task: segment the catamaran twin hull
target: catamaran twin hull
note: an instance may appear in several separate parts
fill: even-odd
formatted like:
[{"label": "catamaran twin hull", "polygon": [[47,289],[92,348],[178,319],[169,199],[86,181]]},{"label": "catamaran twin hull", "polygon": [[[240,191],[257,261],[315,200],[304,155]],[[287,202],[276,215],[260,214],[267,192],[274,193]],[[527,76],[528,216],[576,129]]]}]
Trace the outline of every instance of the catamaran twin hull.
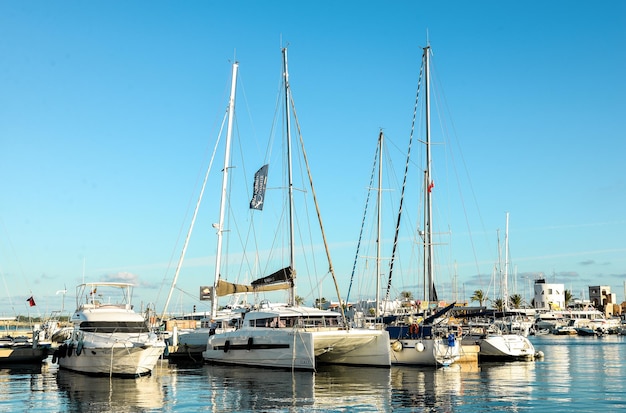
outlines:
[{"label": "catamaran twin hull", "polygon": [[318,329],[311,331],[295,329],[247,328],[242,329],[213,336],[208,340],[207,349],[203,354],[204,360],[209,363],[253,366],[302,370],[315,370],[317,364],[337,364],[363,366],[390,367],[389,338],[387,331],[373,330],[360,330]]}]

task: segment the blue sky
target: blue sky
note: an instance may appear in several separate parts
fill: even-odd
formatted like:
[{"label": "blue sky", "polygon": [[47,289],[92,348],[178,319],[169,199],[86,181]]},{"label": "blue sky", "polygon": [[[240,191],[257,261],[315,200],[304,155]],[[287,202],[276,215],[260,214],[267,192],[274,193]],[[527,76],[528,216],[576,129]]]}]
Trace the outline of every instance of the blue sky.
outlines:
[{"label": "blue sky", "polygon": [[[428,37],[450,127],[455,154],[434,162],[440,175],[436,180],[442,219],[451,233],[446,242],[446,261],[456,263],[459,294],[469,297],[476,288],[487,290],[498,254],[497,232],[503,240],[505,213],[509,211],[511,271],[517,273],[518,291],[538,276],[563,284],[577,296],[590,285],[609,285],[622,302],[626,277],[626,165],[626,100],[626,4],[621,1],[430,2],[412,1],[279,2],[231,1],[148,2],[2,1],[0,7],[0,265],[3,284],[0,314],[27,313],[26,298],[33,294],[39,305],[31,310],[42,314],[73,305],[74,286],[82,281],[126,279],[136,283],[135,305],[162,307],[189,223],[189,205],[197,200],[197,178],[204,174],[225,108],[232,59],[241,62],[237,116],[255,117],[247,133],[262,141],[269,134],[281,64],[280,46],[289,44],[290,76],[336,272],[343,292],[349,283],[377,135],[381,127],[392,144],[404,149],[408,140],[422,49]],[[208,211],[200,217],[187,256],[188,265],[181,273],[176,301],[185,310],[195,303],[199,285],[209,285],[213,276],[214,233],[209,224],[218,218]],[[211,183],[205,204],[215,202],[219,184]],[[462,197],[441,194],[461,187]],[[443,284],[451,284],[449,271],[439,276]],[[307,296],[307,283],[299,286],[299,294]],[[58,290],[68,289],[64,305]],[[332,291],[324,290],[324,297],[334,299]]]}]

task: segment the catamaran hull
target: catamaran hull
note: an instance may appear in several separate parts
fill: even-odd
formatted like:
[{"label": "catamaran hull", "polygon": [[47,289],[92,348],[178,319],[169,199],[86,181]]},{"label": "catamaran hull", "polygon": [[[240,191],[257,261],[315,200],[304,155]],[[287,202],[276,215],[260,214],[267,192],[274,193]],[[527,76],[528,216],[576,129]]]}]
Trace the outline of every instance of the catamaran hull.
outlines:
[{"label": "catamaran hull", "polygon": [[65,355],[57,353],[53,356],[58,359],[58,364],[60,368],[90,375],[107,375],[123,377],[137,377],[150,375],[152,371],[163,354],[165,348],[164,344],[160,345],[115,346],[106,348],[100,347],[91,347],[84,345],[79,355],[74,348],[70,353],[67,349]]},{"label": "catamaran hull", "polygon": [[211,363],[254,366],[314,371],[317,363],[385,367],[390,367],[389,349],[388,344],[389,340],[387,332],[375,330],[354,330],[302,331],[295,329],[252,329],[239,330],[211,336],[208,341],[206,350],[203,354],[204,362]]},{"label": "catamaran hull", "polygon": [[352,329],[347,331],[342,330],[334,331],[322,331],[313,333],[316,356],[318,364],[336,364],[381,367],[390,367],[390,358],[389,337],[388,332],[383,330]]}]

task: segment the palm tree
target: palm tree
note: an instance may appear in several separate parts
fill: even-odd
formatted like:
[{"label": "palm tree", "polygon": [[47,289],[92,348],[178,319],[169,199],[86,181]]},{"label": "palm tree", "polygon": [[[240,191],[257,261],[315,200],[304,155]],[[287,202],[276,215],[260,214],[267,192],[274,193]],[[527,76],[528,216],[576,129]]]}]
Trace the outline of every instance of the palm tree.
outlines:
[{"label": "palm tree", "polygon": [[316,298],[315,303],[315,307],[321,309],[322,307],[327,301],[324,297],[320,298]]},{"label": "palm tree", "polygon": [[565,301],[564,303],[566,308],[567,308],[570,302],[571,300],[572,302],[573,296],[571,290],[567,290],[565,291],[564,300]]},{"label": "palm tree", "polygon": [[483,308],[483,304],[487,299],[482,290],[478,289],[480,290],[475,290],[473,296],[470,298],[472,302],[477,301],[479,302],[479,306]]},{"label": "palm tree", "polygon": [[295,302],[297,306],[301,306],[304,302],[305,301],[303,297],[301,296],[296,296],[295,298]]},{"label": "palm tree", "polygon": [[493,300],[492,303],[494,307],[497,311],[503,311],[504,309],[504,300],[500,298],[499,299]]},{"label": "palm tree", "polygon": [[514,294],[509,297],[509,302],[512,307],[516,309],[517,309],[521,308],[523,301],[523,299],[521,295],[519,294]]},{"label": "palm tree", "polygon": [[400,294],[403,299],[410,300],[414,297],[413,296],[412,292],[408,291],[402,291]]}]

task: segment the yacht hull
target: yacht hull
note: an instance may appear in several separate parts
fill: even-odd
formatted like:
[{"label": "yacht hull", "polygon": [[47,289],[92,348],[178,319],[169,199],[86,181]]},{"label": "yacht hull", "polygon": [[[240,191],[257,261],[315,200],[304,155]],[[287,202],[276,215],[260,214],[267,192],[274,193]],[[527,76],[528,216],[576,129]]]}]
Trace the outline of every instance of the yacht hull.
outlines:
[{"label": "yacht hull", "polygon": [[90,375],[100,375],[124,377],[137,377],[150,375],[164,351],[164,344],[158,343],[154,345],[138,344],[134,345],[114,344],[109,347],[95,347],[85,343],[80,353],[74,347],[70,352],[69,348],[61,349],[55,354],[60,368]]},{"label": "yacht hull", "polygon": [[478,343],[480,347],[479,356],[482,359],[507,360],[533,360],[536,353],[534,347],[527,338],[516,334],[504,334],[502,335],[491,335],[478,339]]},{"label": "yacht hull", "polygon": [[388,333],[380,330],[368,330],[318,329],[314,331],[298,329],[244,328],[238,330],[214,335],[209,338],[206,350],[202,355],[206,363],[214,363],[303,370],[315,370],[317,364],[336,364],[383,367],[390,367],[390,362]]},{"label": "yacht hull", "polygon": [[392,340],[391,345],[391,365],[398,365],[435,366],[449,366],[458,360],[461,354],[459,341],[450,342],[446,339],[436,338],[420,338],[416,339],[404,339]]}]

